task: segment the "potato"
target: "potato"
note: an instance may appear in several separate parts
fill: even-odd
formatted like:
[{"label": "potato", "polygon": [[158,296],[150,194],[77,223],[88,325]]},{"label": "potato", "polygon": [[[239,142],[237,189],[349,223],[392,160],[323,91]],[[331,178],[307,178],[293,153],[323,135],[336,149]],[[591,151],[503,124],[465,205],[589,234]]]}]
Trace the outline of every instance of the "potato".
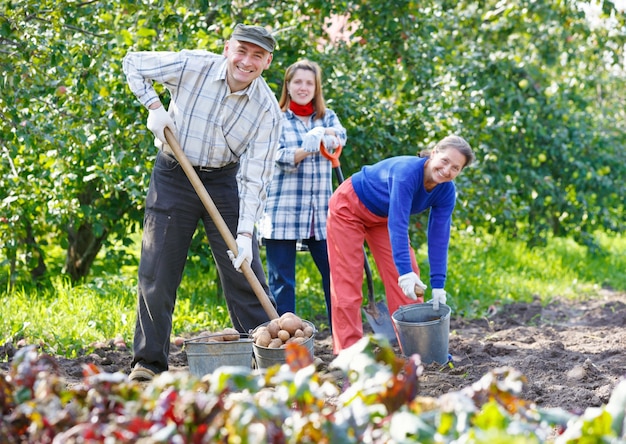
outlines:
[{"label": "potato", "polygon": [[304,333],[302,329],[299,328],[294,332],[293,337],[299,338],[300,337],[304,337]]},{"label": "potato", "polygon": [[281,322],[287,319],[291,319],[295,318],[300,319],[294,313],[290,312],[287,312],[280,316],[278,320],[279,324],[283,323]]},{"label": "potato", "polygon": [[255,339],[264,332],[267,332],[267,327],[265,326],[260,326],[262,327],[258,327],[253,333],[252,337]]},{"label": "potato", "polygon": [[267,328],[272,338],[276,338],[278,337],[278,333],[280,329],[279,321],[276,319],[273,320],[268,323]]},{"label": "potato", "polygon": [[301,329],[302,325],[302,320],[294,314],[290,316],[281,317],[280,321],[280,325],[281,329],[288,331],[292,337],[297,329]]},{"label": "potato", "polygon": [[283,345],[283,341],[278,338],[273,338],[268,345],[268,348],[279,348]]},{"label": "potato", "polygon": [[282,342],[284,342],[288,340],[291,336],[289,332],[281,329],[279,332],[278,331],[277,337],[281,339]]},{"label": "potato", "polygon": [[289,317],[296,316],[295,313],[291,312],[284,312],[279,318],[279,320]]},{"label": "potato", "polygon": [[305,326],[303,330],[304,336],[304,337],[309,338],[313,335],[314,331],[313,327],[311,325],[305,324]]},{"label": "potato", "polygon": [[302,344],[306,341],[306,338],[302,337],[292,337],[285,343],[287,344],[291,343]]},{"label": "potato", "polygon": [[414,288],[414,293],[415,293],[417,297],[423,297],[424,295],[424,289],[418,285],[416,284]]},{"label": "potato", "polygon": [[267,347],[269,347],[268,346],[272,339],[270,333],[265,329],[256,337],[255,342],[258,346]]},{"label": "potato", "polygon": [[224,341],[237,341],[240,339],[240,335],[238,331],[236,329],[232,328],[225,328],[222,332],[223,336],[222,337]]}]

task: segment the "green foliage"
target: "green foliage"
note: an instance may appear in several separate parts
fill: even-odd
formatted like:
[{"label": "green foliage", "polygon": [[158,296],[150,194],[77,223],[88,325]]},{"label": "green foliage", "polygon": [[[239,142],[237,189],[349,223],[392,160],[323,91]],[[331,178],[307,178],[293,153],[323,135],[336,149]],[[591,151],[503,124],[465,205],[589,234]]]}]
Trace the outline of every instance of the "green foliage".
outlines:
[{"label": "green foliage", "polygon": [[[469,31],[480,30],[480,39],[465,39],[469,44],[463,46],[465,64],[459,66],[459,85],[469,93],[459,103],[470,105],[464,121],[470,128],[481,129],[479,151],[482,162],[476,175],[468,175],[475,184],[463,189],[469,223],[498,230],[529,241],[530,245],[545,244],[549,235],[573,235],[578,241],[591,242],[593,232],[600,227],[619,231],[623,229],[623,185],[607,177],[622,170],[624,133],[620,128],[622,110],[609,97],[618,87],[621,68],[615,69],[623,57],[622,50],[624,35],[602,27],[593,27],[582,12],[571,2],[541,3],[523,1],[524,5],[506,6],[479,15],[459,12]],[[472,218],[470,206],[487,204],[477,216]]]},{"label": "green foliage", "polygon": [[[17,1],[4,3],[1,12],[2,38],[8,49],[1,61],[3,68],[3,90],[12,92],[1,97],[0,110],[4,121],[2,138],[5,142],[3,160],[4,173],[0,188],[5,197],[0,208],[10,229],[2,232],[6,256],[18,269],[23,263],[35,279],[46,273],[45,268],[33,274],[32,261],[42,257],[41,247],[52,241],[59,243],[68,251],[64,270],[75,280],[85,275],[101,247],[116,238],[125,239],[135,226],[141,215],[142,188],[147,178],[147,157],[142,153],[149,150],[149,140],[131,137],[141,120],[136,111],[127,106],[128,92],[120,75],[120,61],[126,50],[121,34],[111,28],[124,12],[120,9],[112,16],[110,8],[94,3]],[[58,273],[58,266],[48,271],[52,275]]]},{"label": "green foliage", "polygon": [[418,397],[418,382],[423,370],[417,354],[407,359],[397,357],[383,338],[369,337],[342,351],[331,365],[340,371],[350,384],[342,388],[336,380],[316,371],[312,363],[300,359],[300,345],[286,350],[287,364],[256,372],[244,367],[223,366],[200,380],[186,372],[162,373],[145,386],[132,382],[122,373],[106,374],[93,364],[83,368],[83,384],[71,389],[54,372],[54,360],[27,347],[17,353],[8,374],[0,379],[0,439],[6,443],[26,439],[30,442],[138,442],[148,439],[155,442],[294,443],[312,442],[325,443],[397,442],[446,443],[466,442],[485,443],[513,443],[624,442],[623,412],[626,408],[626,380],[618,384],[605,407],[588,409],[580,416],[558,409],[543,410],[520,398],[525,381],[523,375],[511,368],[495,369],[471,386],[457,392],[450,392],[437,399]]},{"label": "green foliage", "polygon": [[[128,90],[120,65],[127,50],[175,50],[200,47],[219,53],[235,22],[260,23],[273,29],[280,44],[265,78],[278,95],[285,67],[304,56],[320,63],[324,70],[326,99],[348,129],[349,141],[341,161],[346,178],[363,165],[394,155],[417,153],[451,131],[464,135],[476,150],[478,162],[458,178],[459,201],[455,215],[459,227],[501,232],[532,245],[544,245],[551,236],[573,236],[579,243],[594,247],[596,230],[624,231],[625,170],[623,88],[624,17],[612,2],[604,2],[597,15],[586,15],[582,8],[592,9],[593,2],[482,2],[396,1],[392,8],[384,2],[297,0],[238,2],[179,1],[147,3],[123,1],[95,2],[12,0],[0,5],[0,118],[1,161],[0,166],[0,263],[10,286],[66,272],[74,282],[86,277],[98,253],[105,248],[109,260],[121,266],[133,262],[124,249],[109,248],[119,242],[128,245],[141,223],[144,196],[154,153],[151,136],[145,126],[146,113]],[[64,262],[45,256],[49,243],[66,250]]]}]

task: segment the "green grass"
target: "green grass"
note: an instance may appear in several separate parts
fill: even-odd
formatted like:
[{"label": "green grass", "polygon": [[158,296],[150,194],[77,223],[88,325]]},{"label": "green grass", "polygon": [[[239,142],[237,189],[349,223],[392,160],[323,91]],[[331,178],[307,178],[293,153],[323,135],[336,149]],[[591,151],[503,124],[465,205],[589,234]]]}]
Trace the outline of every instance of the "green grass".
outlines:
[{"label": "green grass", "polygon": [[24,288],[2,296],[1,302],[4,313],[0,322],[0,328],[3,344],[10,339],[15,342],[24,338],[28,343],[37,343],[42,345],[47,352],[69,356],[73,356],[89,343],[111,339],[121,334],[125,339],[129,339],[130,328],[134,318],[131,308],[134,300],[131,295],[131,290],[122,279],[110,276],[105,279],[97,278],[87,285],[72,286],[69,281],[61,278],[55,279],[50,288],[38,291],[32,288]]},{"label": "green grass", "polygon": [[[596,295],[602,287],[626,292],[626,237],[599,233],[596,238],[602,246],[602,254],[591,254],[587,248],[567,239],[551,239],[546,248],[529,249],[523,243],[500,236],[453,232],[451,243],[447,283],[448,301],[455,315],[470,317],[484,316],[489,305],[539,298],[546,303],[555,297],[575,298],[585,295]],[[100,260],[94,266],[94,275],[81,285],[71,285],[67,279],[56,277],[45,290],[26,285],[10,292],[6,290],[1,294],[0,345],[24,339],[28,343],[41,343],[45,351],[71,357],[89,348],[93,342],[107,341],[120,336],[130,345],[134,328],[136,296],[136,266],[128,266],[119,271],[114,265]],[[174,316],[173,335],[204,330],[218,330],[230,324],[225,303],[220,294],[212,260],[195,256],[189,261],[179,292]],[[318,319],[325,314],[325,304],[319,275],[309,254],[304,252],[297,255],[297,313],[306,320]],[[418,249],[418,258],[423,276],[428,276],[425,246]],[[373,263],[370,259],[374,273],[375,295],[380,299],[385,294]],[[323,321],[316,324],[319,329],[327,327]]]},{"label": "green grass", "polygon": [[519,301],[523,302],[538,298],[545,303],[556,297],[573,298],[598,294],[600,289],[609,288],[622,291],[626,290],[626,278],[623,272],[626,268],[626,238],[598,233],[595,237],[602,247],[602,253],[592,254],[587,247],[577,244],[570,239],[554,238],[543,248],[529,248],[523,243],[498,236],[455,233],[451,242],[447,287],[451,297],[448,302],[459,314],[469,317],[482,316],[490,305]]}]

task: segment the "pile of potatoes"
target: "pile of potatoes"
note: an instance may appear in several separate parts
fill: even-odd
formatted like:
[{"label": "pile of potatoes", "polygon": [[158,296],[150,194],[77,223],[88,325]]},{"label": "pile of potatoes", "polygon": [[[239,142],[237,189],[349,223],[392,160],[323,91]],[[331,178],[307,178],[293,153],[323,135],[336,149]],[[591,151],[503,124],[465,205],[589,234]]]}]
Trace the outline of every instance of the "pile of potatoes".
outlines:
[{"label": "pile of potatoes", "polygon": [[284,348],[287,344],[292,342],[301,344],[314,335],[314,329],[311,325],[303,320],[293,313],[287,312],[278,318],[270,321],[269,323],[259,326],[252,334],[253,341],[258,346],[269,348]]},{"label": "pile of potatoes", "polygon": [[236,341],[240,340],[240,333],[236,329],[232,328],[224,328],[223,330],[218,332],[212,333],[204,339],[208,342],[225,342]]}]

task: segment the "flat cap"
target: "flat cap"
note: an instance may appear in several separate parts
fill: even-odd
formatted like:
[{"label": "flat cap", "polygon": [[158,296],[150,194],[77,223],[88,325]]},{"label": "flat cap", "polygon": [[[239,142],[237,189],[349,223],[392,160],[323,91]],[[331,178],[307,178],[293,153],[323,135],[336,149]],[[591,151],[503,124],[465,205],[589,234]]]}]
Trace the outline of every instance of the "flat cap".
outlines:
[{"label": "flat cap", "polygon": [[249,42],[257,45],[271,53],[273,52],[277,43],[273,36],[264,28],[260,26],[237,24],[231,36],[232,39]]}]

